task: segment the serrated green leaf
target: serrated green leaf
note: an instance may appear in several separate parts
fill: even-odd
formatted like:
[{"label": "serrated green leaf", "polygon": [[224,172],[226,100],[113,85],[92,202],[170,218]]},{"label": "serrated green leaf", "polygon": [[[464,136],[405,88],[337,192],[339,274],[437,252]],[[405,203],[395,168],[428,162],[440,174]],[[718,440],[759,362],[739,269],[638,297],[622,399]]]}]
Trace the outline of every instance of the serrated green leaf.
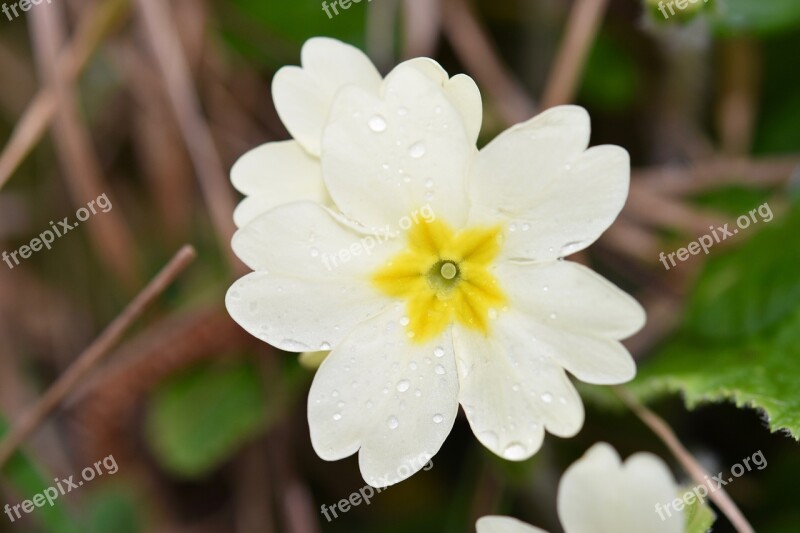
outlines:
[{"label": "serrated green leaf", "polygon": [[231,457],[248,440],[264,428],[267,420],[266,396],[263,383],[255,365],[239,362],[233,364],[204,366],[193,370],[167,383],[155,394],[150,403],[146,423],[148,444],[163,466],[177,475],[192,478],[203,476]]},{"label": "serrated green leaf", "polygon": [[644,365],[631,388],[645,398],[665,392],[682,392],[688,409],[705,402],[733,401],[738,407],[750,407],[763,410],[772,431],[786,430],[796,438],[800,438],[800,309],[775,329],[748,340],[724,345],[711,342],[690,334],[683,334],[670,343],[651,361]]},{"label": "serrated green leaf", "polygon": [[[695,499],[692,503],[684,507],[684,513],[686,524],[685,529],[685,533],[705,533],[710,530],[716,518],[715,514],[706,502]],[[686,493],[684,490],[680,496]]]}]

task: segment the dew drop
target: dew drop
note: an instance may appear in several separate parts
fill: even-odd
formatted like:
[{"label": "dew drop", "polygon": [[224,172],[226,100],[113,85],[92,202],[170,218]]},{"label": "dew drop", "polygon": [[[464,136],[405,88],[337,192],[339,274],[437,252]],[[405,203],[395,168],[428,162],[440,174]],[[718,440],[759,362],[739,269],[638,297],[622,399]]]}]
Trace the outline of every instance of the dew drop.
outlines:
[{"label": "dew drop", "polygon": [[424,142],[420,141],[415,143],[409,147],[409,154],[413,159],[418,159],[424,156],[426,152],[426,147]]},{"label": "dew drop", "polygon": [[514,223],[513,223],[509,225],[509,231],[511,232],[515,232],[517,228],[516,224]]},{"label": "dew drop", "polygon": [[402,106],[397,109],[397,113],[399,116],[403,116],[407,115],[409,111],[408,110],[406,107],[402,107]]},{"label": "dew drop", "polygon": [[517,442],[512,442],[505,448],[503,452],[503,456],[507,459],[514,460],[520,460],[524,458],[526,454],[526,449],[521,443]]},{"label": "dew drop", "polygon": [[333,420],[338,421],[342,418],[342,415],[340,413],[336,413],[332,416]]},{"label": "dew drop", "polygon": [[541,395],[541,400],[545,403],[550,403],[553,401],[553,397],[551,393],[546,392]]},{"label": "dew drop", "polygon": [[310,256],[313,257],[318,257],[319,255],[319,250],[316,248],[314,247],[310,249]]},{"label": "dew drop", "polygon": [[331,345],[327,342],[322,342],[320,346],[320,351],[326,351],[331,349]]},{"label": "dew drop", "polygon": [[493,308],[489,308],[488,313],[489,318],[496,321],[498,314],[497,310]]},{"label": "dew drop", "polygon": [[432,201],[434,197],[434,193],[430,191],[427,191],[424,195],[425,200],[430,202],[431,201]]},{"label": "dew drop", "polygon": [[397,390],[400,392],[406,392],[410,387],[410,382],[407,380],[403,380],[397,383]]},{"label": "dew drop", "polygon": [[410,321],[408,317],[404,316],[399,320],[399,321],[402,326],[406,326],[409,325]]},{"label": "dew drop", "polygon": [[333,390],[331,394],[331,396],[335,398],[339,396],[339,394],[338,390]]},{"label": "dew drop", "polygon": [[514,383],[516,384],[512,385],[512,390],[516,392],[520,390],[520,385],[518,383]]},{"label": "dew drop", "polygon": [[568,163],[564,165],[564,169],[567,171],[570,171],[572,169],[572,165]]},{"label": "dew drop", "polygon": [[376,133],[380,133],[386,130],[387,124],[384,118],[380,115],[375,115],[369,119],[368,124],[370,129]]},{"label": "dew drop", "polygon": [[557,314],[555,313],[550,313],[549,317],[551,320],[555,320],[557,318]]},{"label": "dew drop", "polygon": [[542,289],[543,292],[547,292],[549,291],[549,287],[547,286],[543,286]]},{"label": "dew drop", "polygon": [[434,369],[436,374],[439,375],[444,375],[446,371],[445,372],[445,368],[441,365],[436,365],[435,369]]},{"label": "dew drop", "polygon": [[399,422],[397,418],[394,416],[390,416],[387,420],[387,425],[390,429],[394,430],[395,429],[399,426]]},{"label": "dew drop", "polygon": [[409,364],[409,368],[413,371],[417,370],[418,366],[416,362],[415,361],[411,361]]},{"label": "dew drop", "polygon": [[420,389],[415,389],[415,393],[414,393],[416,397],[421,397],[422,393]]},{"label": "dew drop", "polygon": [[433,188],[434,184],[434,180],[431,178],[429,178],[425,180],[425,184],[424,182],[426,188]]},{"label": "dew drop", "polygon": [[531,226],[527,223],[523,223],[525,224],[522,224],[522,230],[525,231],[529,231]]},{"label": "dew drop", "polygon": [[439,415],[438,413],[433,416],[433,422],[437,424],[442,423],[444,419],[444,418],[440,413]]},{"label": "dew drop", "polygon": [[445,352],[445,351],[441,346],[437,346],[434,350],[434,355],[439,358],[444,356]]},{"label": "dew drop", "polygon": [[479,440],[486,446],[491,449],[496,448],[498,442],[498,438],[497,434],[492,431],[483,431],[478,436]]}]

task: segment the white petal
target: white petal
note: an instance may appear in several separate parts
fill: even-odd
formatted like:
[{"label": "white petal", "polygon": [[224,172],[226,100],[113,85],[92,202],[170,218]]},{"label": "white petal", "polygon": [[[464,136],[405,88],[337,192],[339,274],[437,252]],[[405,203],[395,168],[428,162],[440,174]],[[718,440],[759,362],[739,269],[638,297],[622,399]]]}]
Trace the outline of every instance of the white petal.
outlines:
[{"label": "white petal", "polygon": [[580,398],[562,368],[551,359],[534,351],[521,324],[521,317],[506,310],[491,326],[492,330],[488,336],[463,328],[454,329],[454,340],[461,382],[460,400],[473,430],[480,442],[495,453],[507,459],[522,460],[529,458],[540,449],[545,430],[562,437],[574,436],[583,425],[584,413]]},{"label": "white petal", "polygon": [[468,137],[473,144],[477,142],[481,127],[483,118],[483,109],[480,91],[478,87],[472,78],[462,73],[451,78],[444,86],[445,92],[452,103],[459,111],[464,122]]},{"label": "white petal", "polygon": [[231,171],[231,177],[234,187],[247,196],[239,205],[234,213],[234,221],[238,227],[242,227],[262,214],[279,205],[305,200],[320,203],[329,201],[322,179],[320,163],[318,159],[308,155],[295,141],[283,141],[264,144],[246,153],[236,162]]},{"label": "white petal", "polygon": [[438,62],[428,58],[415,58],[405,61],[402,65],[412,66],[443,87],[446,95],[461,115],[469,138],[473,144],[477,142],[483,118],[483,109],[480,91],[472,78],[463,74],[459,74],[450,79],[447,73]]},{"label": "white petal", "polygon": [[505,220],[508,225],[503,253],[506,257],[542,261],[563,257],[585,248],[594,241],[609,227],[621,210],[627,197],[630,173],[629,156],[624,149],[614,146],[600,146],[583,151],[588,141],[589,127],[587,113],[579,107],[565,106],[550,110],[502,134],[479,154],[474,168],[471,195],[474,206],[472,217],[474,222],[496,219]]},{"label": "white petal", "polygon": [[470,159],[476,150],[468,139],[462,118],[447,98],[442,87],[413,67],[400,65],[386,78],[381,99],[362,89],[350,86],[342,90],[333,105],[323,141],[323,177],[336,206],[347,216],[370,228],[388,225],[396,228],[402,218],[427,205],[452,225],[461,226],[466,218],[468,205],[464,181]]},{"label": "white petal", "polygon": [[502,516],[484,516],[477,521],[476,526],[476,533],[546,533],[545,531],[525,523],[512,517]]},{"label": "white petal", "polygon": [[400,321],[404,311],[403,306],[397,305],[380,316],[360,324],[324,361],[316,374],[309,394],[308,414],[312,443],[318,455],[325,460],[337,460],[348,456],[360,449],[359,462],[365,482],[377,487],[388,486],[403,480],[422,468],[438,451],[452,428],[457,412],[458,381],[450,333],[446,331],[438,340],[423,344],[411,344]]},{"label": "white petal", "polygon": [[[370,285],[368,275],[390,255],[396,253],[401,243],[393,241],[377,242],[375,237],[360,235],[336,221],[325,208],[312,203],[298,203],[278,207],[261,216],[237,232],[232,243],[235,252],[254,272],[237,281],[227,293],[226,305],[231,316],[248,332],[276,347],[290,351],[326,350],[336,346],[355,325],[383,310],[390,301]],[[347,259],[343,259],[343,253],[354,254]]]},{"label": "white petal", "polygon": [[645,322],[645,312],[636,300],[590,269],[577,263],[568,261],[555,261],[542,263],[498,262],[495,273],[512,301],[511,305],[543,323],[555,328],[564,328],[577,332],[616,339],[626,338],[640,330]]},{"label": "white petal", "polygon": [[381,77],[377,70],[365,54],[355,47],[330,38],[319,37],[311,39],[304,44],[301,54],[303,67],[284,67],[275,74],[272,88],[275,105],[280,118],[293,137],[311,154],[319,155],[322,130],[332,102],[336,94],[342,87],[351,84],[376,92],[380,84]]},{"label": "white petal", "polygon": [[622,465],[616,452],[609,444],[597,443],[586,454],[567,469],[560,482],[558,493],[558,512],[562,525],[567,533],[611,533],[644,531],[655,533],[681,533],[684,526],[682,513],[673,512],[672,518],[662,520],[656,510],[657,503],[663,505],[671,501],[677,496],[678,488],[667,466],[657,457],[648,453],[640,453],[632,456]]}]

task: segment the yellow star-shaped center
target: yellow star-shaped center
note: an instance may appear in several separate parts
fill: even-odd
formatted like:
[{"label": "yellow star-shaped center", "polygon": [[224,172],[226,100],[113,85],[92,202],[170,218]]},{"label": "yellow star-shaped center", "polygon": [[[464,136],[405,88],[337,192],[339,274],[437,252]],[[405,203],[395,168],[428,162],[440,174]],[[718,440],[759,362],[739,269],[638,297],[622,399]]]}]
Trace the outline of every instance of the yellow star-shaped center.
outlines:
[{"label": "yellow star-shaped center", "polygon": [[490,321],[495,318],[499,308],[505,305],[506,299],[496,279],[489,269],[500,250],[502,235],[500,227],[478,227],[455,231],[439,219],[431,221],[420,221],[407,231],[407,249],[398,254],[373,274],[372,281],[379,290],[386,295],[406,300],[408,321],[406,334],[416,342],[423,342],[435,337],[454,321],[488,334]]}]

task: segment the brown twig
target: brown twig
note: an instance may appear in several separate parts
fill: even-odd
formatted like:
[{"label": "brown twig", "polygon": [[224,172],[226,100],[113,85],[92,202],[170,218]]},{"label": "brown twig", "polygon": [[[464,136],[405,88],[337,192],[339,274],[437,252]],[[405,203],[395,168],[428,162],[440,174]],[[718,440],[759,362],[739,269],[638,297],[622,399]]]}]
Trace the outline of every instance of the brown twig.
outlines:
[{"label": "brown twig", "polygon": [[[67,82],[72,83],[83,69],[99,44],[105,36],[127,12],[128,0],[109,0],[101,3],[98,7],[86,10],[85,18],[79,21],[74,40],[63,52],[59,60],[60,78]],[[45,87],[36,94],[13,131],[11,137],[0,156],[0,190],[43,135],[56,112],[56,97],[51,87]]]},{"label": "brown twig", "polygon": [[[58,155],[74,205],[78,207],[105,194],[112,199],[112,206],[117,203],[105,185],[101,165],[92,143],[91,135],[82,120],[76,104],[77,100],[72,81],[65,79],[67,73],[59,68],[59,59],[66,37],[66,22],[63,17],[63,6],[57,5],[50,9],[34,10],[30,18],[38,66],[54,95],[57,109],[55,115],[53,132]],[[138,284],[138,272],[133,244],[134,240],[119,210],[109,210],[104,216],[103,224],[90,224],[88,231],[95,251],[110,272],[127,288],[133,290]]]},{"label": "brown twig", "polygon": [[576,0],[573,4],[566,26],[565,33],[560,47],[555,59],[542,96],[542,108],[546,109],[550,107],[570,103],[573,99],[588,55],[595,38],[608,4],[608,0]]},{"label": "brown twig", "polygon": [[221,246],[231,266],[238,271],[241,267],[228,244],[235,230],[232,215],[235,204],[235,198],[220,156],[207,123],[201,112],[199,97],[196,91],[187,59],[177,35],[177,31],[170,5],[162,0],[136,0],[146,35],[155,58],[172,107],[195,169],[203,196],[210,211],[211,219]]},{"label": "brown twig", "polygon": [[685,448],[669,425],[662,418],[638,401],[634,395],[627,389],[618,385],[613,389],[617,395],[640,419],[647,426],[660,438],[695,482],[707,488],[709,497],[725,515],[739,533],[751,533],[755,531],[733,501],[722,487],[714,487],[708,474],[690,452]]},{"label": "brown twig", "polygon": [[633,182],[647,186],[658,193],[685,195],[701,192],[709,188],[736,184],[760,187],[772,187],[785,183],[800,166],[800,155],[789,155],[785,156],[755,160],[744,158],[721,158],[697,163],[690,166],[667,166],[633,170]]},{"label": "brown twig", "polygon": [[430,0],[423,2],[416,0],[405,0],[403,5],[405,34],[404,39],[404,51],[403,56],[407,58],[422,57],[433,57],[441,34],[442,12],[441,0]]},{"label": "brown twig", "polygon": [[0,468],[5,464],[17,449],[80,383],[82,379],[98,366],[129,327],[144,311],[176,278],[197,256],[193,247],[186,245],[178,251],[172,259],[128,305],[121,313],[55,382],[31,408],[27,410],[0,444]]},{"label": "brown twig", "polygon": [[465,0],[443,0],[443,12],[442,23],[444,32],[461,61],[480,86],[485,89],[505,122],[509,124],[513,124],[525,121],[534,114],[535,105],[524,89],[503,64],[486,31],[468,5]]}]

